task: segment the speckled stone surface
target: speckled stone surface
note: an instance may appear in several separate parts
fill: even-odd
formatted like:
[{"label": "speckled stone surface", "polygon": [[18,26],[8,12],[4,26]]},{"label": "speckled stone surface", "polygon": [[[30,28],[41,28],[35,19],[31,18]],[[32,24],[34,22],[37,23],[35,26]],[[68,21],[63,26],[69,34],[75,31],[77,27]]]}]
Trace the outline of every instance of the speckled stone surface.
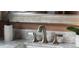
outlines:
[{"label": "speckled stone surface", "polygon": [[[62,43],[57,45],[52,43],[53,42],[45,44],[40,42],[36,43],[32,42],[32,40],[30,41],[31,40],[27,40],[21,39],[23,40],[17,40],[8,42],[0,41],[0,48],[75,48],[75,44],[73,42],[72,44],[66,43]],[[26,47],[24,47],[25,44]]]}]

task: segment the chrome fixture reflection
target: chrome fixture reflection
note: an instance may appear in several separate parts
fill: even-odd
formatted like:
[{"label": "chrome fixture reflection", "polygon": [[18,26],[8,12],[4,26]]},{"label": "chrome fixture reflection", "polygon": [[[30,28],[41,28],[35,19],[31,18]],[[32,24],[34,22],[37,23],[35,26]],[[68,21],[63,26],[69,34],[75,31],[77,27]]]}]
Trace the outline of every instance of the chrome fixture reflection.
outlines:
[{"label": "chrome fixture reflection", "polygon": [[[43,25],[39,25],[39,28],[38,26],[37,32],[35,32],[33,33],[34,39],[33,41],[35,42],[42,41],[42,43],[48,43],[47,39],[47,35],[45,26]],[[41,35],[39,37],[40,39],[38,41],[38,37],[36,36]]]}]

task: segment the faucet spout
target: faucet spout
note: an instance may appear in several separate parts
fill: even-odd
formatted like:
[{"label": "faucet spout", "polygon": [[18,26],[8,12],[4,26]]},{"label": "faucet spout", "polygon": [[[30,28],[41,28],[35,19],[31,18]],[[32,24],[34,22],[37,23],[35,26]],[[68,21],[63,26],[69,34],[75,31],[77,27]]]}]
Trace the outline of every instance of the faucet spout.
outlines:
[{"label": "faucet spout", "polygon": [[33,36],[34,36],[33,42],[38,42],[39,41],[37,37],[39,34],[37,33],[41,33],[42,35],[41,36],[41,40],[39,40],[43,42],[41,43],[48,43],[47,39],[47,35],[45,26],[44,25],[40,25],[37,30],[37,32],[33,32]]},{"label": "faucet spout", "polygon": [[39,26],[37,31],[40,32],[42,32],[43,36],[42,34],[42,42],[44,43],[48,43],[47,38],[47,36],[46,29],[44,25],[41,25]]}]

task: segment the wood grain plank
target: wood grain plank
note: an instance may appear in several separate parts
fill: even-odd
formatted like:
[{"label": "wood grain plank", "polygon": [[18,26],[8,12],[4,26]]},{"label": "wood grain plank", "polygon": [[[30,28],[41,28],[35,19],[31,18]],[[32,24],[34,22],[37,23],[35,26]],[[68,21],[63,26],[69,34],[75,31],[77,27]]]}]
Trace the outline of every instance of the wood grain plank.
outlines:
[{"label": "wood grain plank", "polygon": [[79,25],[66,24],[56,23],[58,24],[54,23],[28,23],[24,22],[26,23],[22,22],[24,23],[20,22],[12,22],[12,23],[14,26],[14,28],[19,29],[37,29],[39,25],[45,25],[46,29],[52,31],[68,31],[66,28],[69,26],[74,26],[79,27]]}]

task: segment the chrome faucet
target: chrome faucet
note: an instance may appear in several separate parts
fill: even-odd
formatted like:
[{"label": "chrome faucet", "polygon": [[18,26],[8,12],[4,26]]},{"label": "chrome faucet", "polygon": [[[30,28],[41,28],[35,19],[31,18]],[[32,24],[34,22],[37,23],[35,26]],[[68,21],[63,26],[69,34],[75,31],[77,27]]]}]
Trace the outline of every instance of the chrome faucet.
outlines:
[{"label": "chrome faucet", "polygon": [[[40,40],[44,43],[48,43],[47,39],[47,35],[45,26],[43,25],[39,25],[38,30],[37,28],[37,32],[41,33],[40,32],[44,35],[42,35],[42,40]],[[36,33],[33,33],[34,39],[33,41],[35,42],[39,42],[38,41],[36,37],[37,36]]]}]

